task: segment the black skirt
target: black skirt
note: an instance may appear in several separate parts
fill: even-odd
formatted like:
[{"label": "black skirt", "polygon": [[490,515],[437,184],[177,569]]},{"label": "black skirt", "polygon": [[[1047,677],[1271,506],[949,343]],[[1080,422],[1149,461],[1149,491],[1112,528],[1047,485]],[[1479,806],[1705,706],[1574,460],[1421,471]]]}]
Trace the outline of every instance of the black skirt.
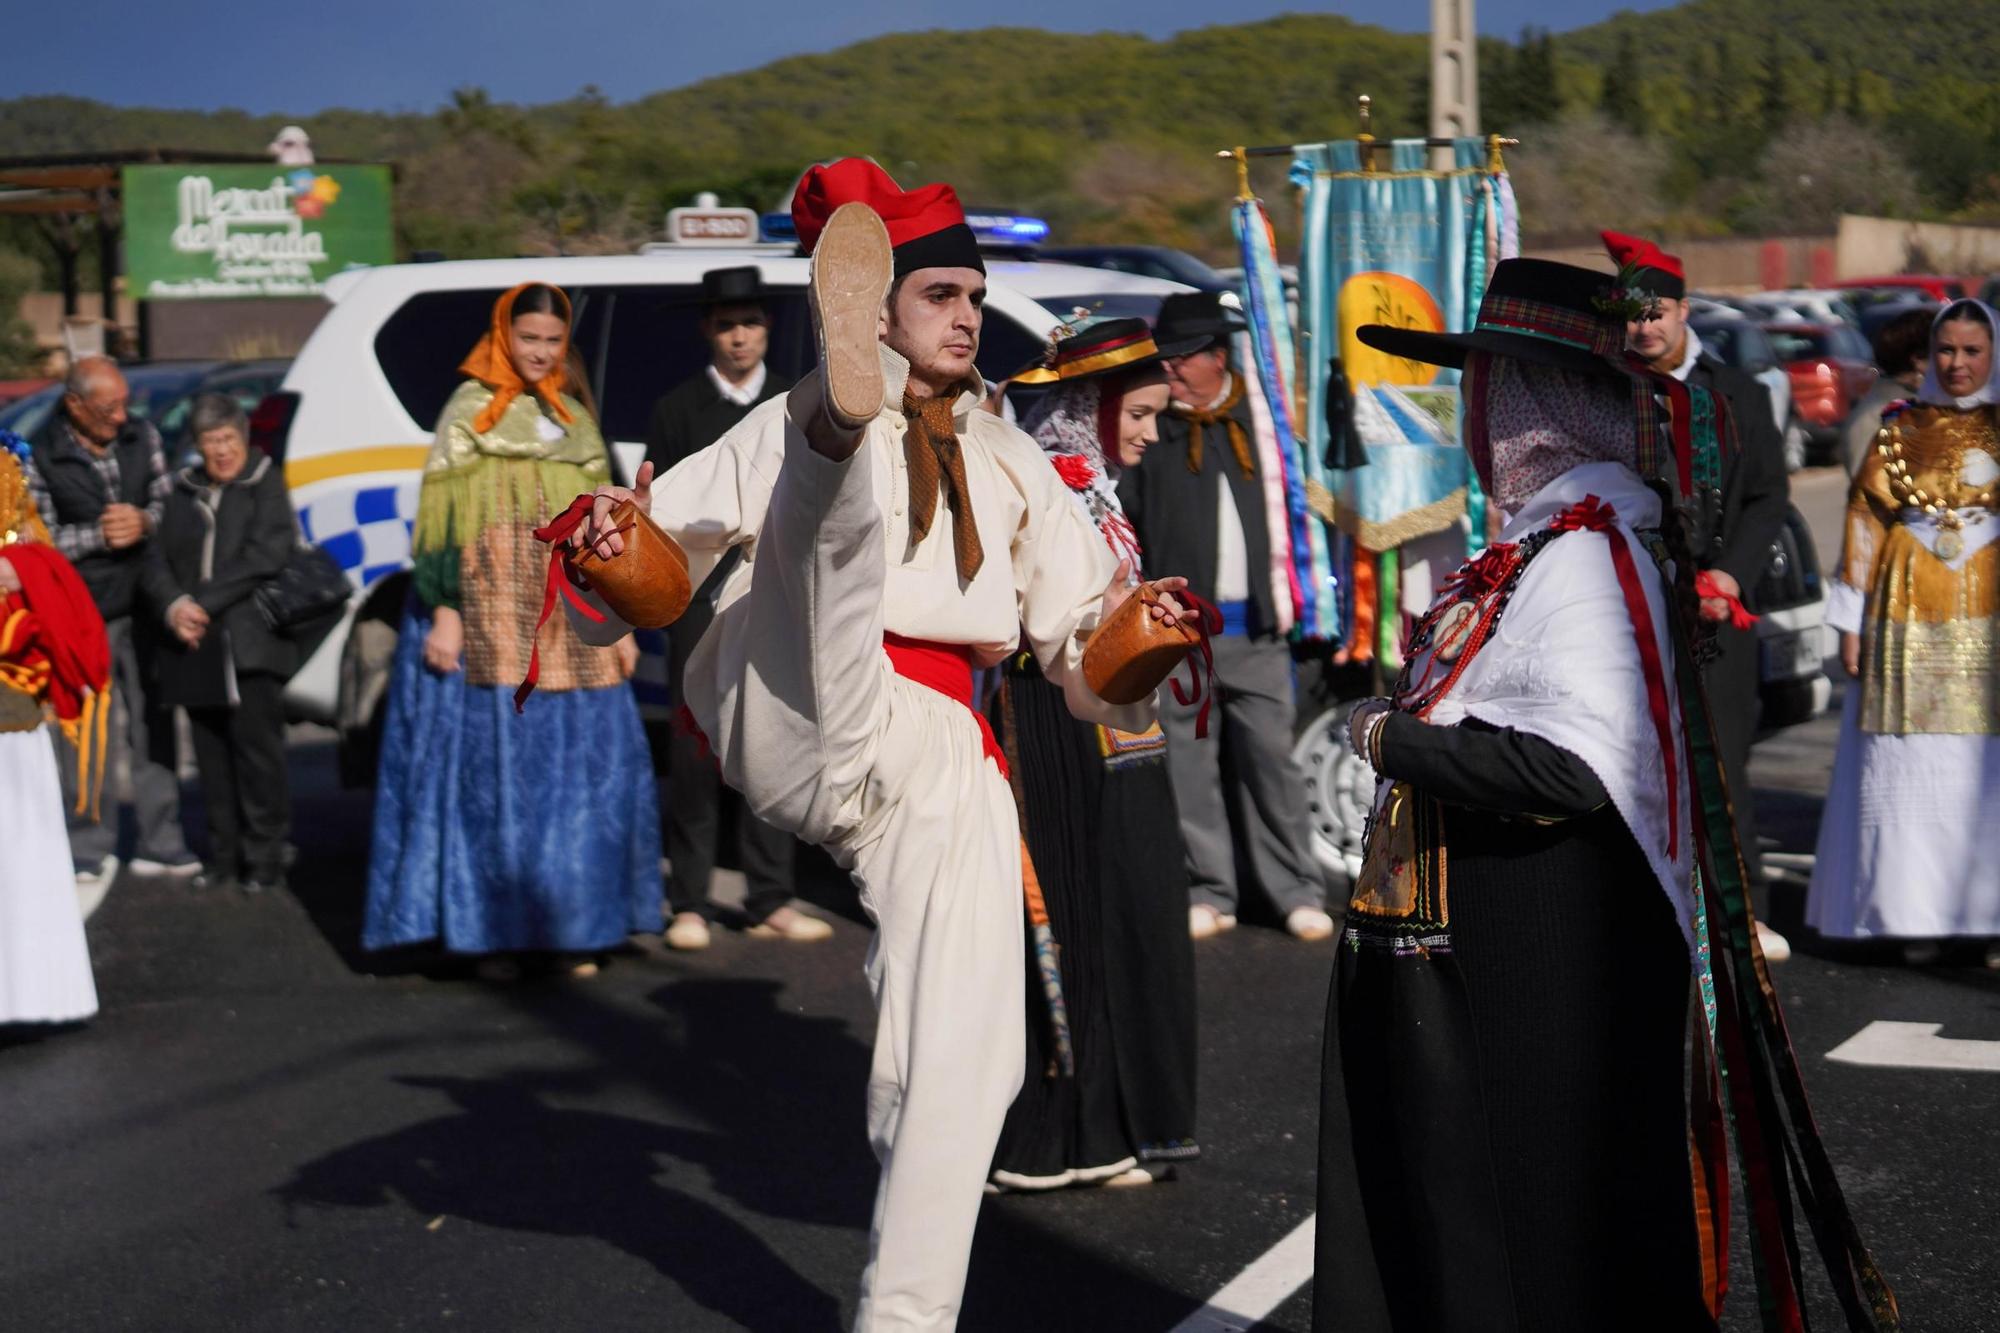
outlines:
[{"label": "black skirt", "polygon": [[1329,1005],[1322,1122],[1315,1328],[1435,1333],[1591,1333],[1616,1328],[1712,1330],[1702,1297],[1683,1082],[1691,967],[1682,935],[1642,853],[1613,809],[1550,826],[1446,808],[1449,945],[1425,955],[1343,946]]},{"label": "black skirt", "polygon": [[1004,1125],[992,1167],[1016,1182],[1062,1183],[1069,1172],[1101,1173],[1126,1160],[1170,1162],[1195,1158],[1196,1011],[1185,858],[1159,737],[1139,743],[1074,719],[1058,690],[1017,659],[1003,678],[999,728],[1009,734],[1026,838],[1054,935],[1075,1064],[1073,1076],[1063,1073],[1031,932],[1023,962],[1027,973],[1025,1080]]}]

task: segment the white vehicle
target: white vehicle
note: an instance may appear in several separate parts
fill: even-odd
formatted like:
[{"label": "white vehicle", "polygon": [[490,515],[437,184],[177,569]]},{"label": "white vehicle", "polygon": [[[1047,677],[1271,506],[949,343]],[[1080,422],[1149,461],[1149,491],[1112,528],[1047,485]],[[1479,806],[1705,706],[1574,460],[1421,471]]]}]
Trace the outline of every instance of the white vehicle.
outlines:
[{"label": "white vehicle", "polygon": [[[421,471],[437,419],[460,378],[457,365],[486,329],[496,296],[521,281],[560,285],[574,303],[572,342],[587,368],[617,467],[629,479],[643,457],[650,414],[658,398],[706,364],[707,350],[697,331],[700,277],[709,269],[753,263],[761,269],[771,321],[770,365],[793,376],[810,364],[810,330],[805,295],[809,263],[776,246],[736,248],[659,247],[631,256],[462,261],[391,266],[342,274],[327,284],[332,306],[252,425],[259,439],[283,464],[303,532],[345,568],[356,592],[342,621],[292,679],[285,696],[292,714],[339,727],[344,780],[371,784],[388,668],[408,591],[409,546]],[[990,380],[1012,374],[1038,355],[1056,321],[1077,306],[1151,316],[1164,296],[1186,288],[1165,281],[1064,265],[992,261],[979,365]],[[648,716],[664,717],[668,704],[663,635],[646,636],[635,690]]]},{"label": "white vehicle", "polygon": [[1769,322],[1795,322],[1825,324],[1842,324],[1858,328],[1859,316],[1847,293],[1832,289],[1792,289],[1757,293],[1743,299],[1744,303]]}]

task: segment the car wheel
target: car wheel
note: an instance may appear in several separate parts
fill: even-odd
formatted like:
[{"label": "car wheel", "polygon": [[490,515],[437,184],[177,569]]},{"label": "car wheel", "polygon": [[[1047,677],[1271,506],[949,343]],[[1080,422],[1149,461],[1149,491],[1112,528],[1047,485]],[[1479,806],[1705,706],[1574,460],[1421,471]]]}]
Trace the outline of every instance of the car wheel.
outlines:
[{"label": "car wheel", "polygon": [[1377,783],[1375,772],[1352,753],[1346,741],[1347,720],[1357,701],[1347,701],[1321,712],[1300,733],[1291,753],[1304,777],[1314,857],[1327,877],[1339,884],[1351,884],[1360,872],[1363,838]]},{"label": "car wheel", "polygon": [[1787,472],[1797,472],[1807,464],[1810,439],[1806,427],[1795,413],[1788,418],[1783,437],[1783,453]]}]

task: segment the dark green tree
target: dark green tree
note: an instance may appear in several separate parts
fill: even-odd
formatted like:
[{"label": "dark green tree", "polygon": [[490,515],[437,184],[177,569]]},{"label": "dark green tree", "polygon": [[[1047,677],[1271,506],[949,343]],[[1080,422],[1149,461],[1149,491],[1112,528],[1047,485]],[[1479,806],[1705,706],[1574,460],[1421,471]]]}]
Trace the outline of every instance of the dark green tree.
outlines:
[{"label": "dark green tree", "polygon": [[1774,135],[1783,128],[1791,113],[1791,94],[1782,53],[1777,37],[1775,33],[1767,40],[1759,102],[1759,119],[1766,136]]},{"label": "dark green tree", "polygon": [[1642,75],[1636,41],[1629,27],[1621,32],[1613,61],[1605,71],[1598,109],[1612,124],[1631,133],[1643,135],[1647,130],[1645,110],[1640,94]]}]

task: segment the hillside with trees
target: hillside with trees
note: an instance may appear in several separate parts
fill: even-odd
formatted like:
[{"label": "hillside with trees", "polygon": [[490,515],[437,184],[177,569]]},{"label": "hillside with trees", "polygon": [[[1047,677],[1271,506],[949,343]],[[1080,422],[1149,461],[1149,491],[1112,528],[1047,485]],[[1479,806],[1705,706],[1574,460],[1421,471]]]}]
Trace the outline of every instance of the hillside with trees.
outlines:
[{"label": "hillside with trees", "polygon": [[[771,208],[805,162],[846,152],[871,154],[906,182],[949,178],[970,202],[1043,211],[1066,241],[1142,238],[1220,255],[1230,247],[1223,208],[1233,180],[1212,155],[1221,146],[1350,136],[1356,95],[1373,96],[1379,135],[1420,134],[1427,118],[1426,40],[1329,15],[1291,15],[1153,39],[1120,33],[1058,34],[1022,29],[897,34],[614,105],[590,88],[564,103],[516,107],[463,88],[431,116],[334,110],[303,117],[145,110],[54,97],[0,101],[0,156],[153,145],[255,152],[288,120],[303,119],[323,156],[396,162],[401,244],[455,256],[623,250],[656,233],[665,209],[706,188],[728,202]],[[1819,231],[1843,210],[1963,219],[2000,218],[2000,5],[1924,0],[1693,0],[1673,10],[1618,15],[1583,30],[1481,42],[1486,126],[1525,140],[1511,158],[1532,239],[1559,243],[1600,224],[1680,235]],[[912,105],[943,64],[981,94]],[[1261,165],[1257,184],[1273,199],[1283,196],[1283,162]],[[0,243],[34,254],[32,239],[18,233]]]}]

